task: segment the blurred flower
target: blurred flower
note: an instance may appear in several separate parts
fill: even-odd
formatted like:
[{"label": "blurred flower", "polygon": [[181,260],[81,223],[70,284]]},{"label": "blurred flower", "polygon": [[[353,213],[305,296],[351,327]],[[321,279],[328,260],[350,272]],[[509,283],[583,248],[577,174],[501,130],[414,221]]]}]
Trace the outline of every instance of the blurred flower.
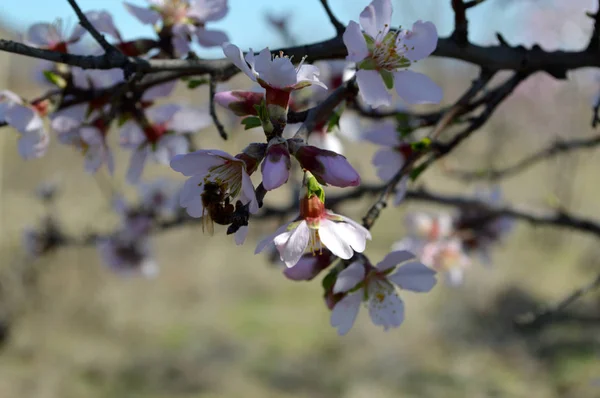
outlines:
[{"label": "blurred flower", "polygon": [[46,217],[40,227],[28,227],[24,229],[22,236],[22,245],[27,255],[31,257],[38,257],[51,251],[64,242],[65,238],[60,227],[52,217]]},{"label": "blurred flower", "polygon": [[106,135],[109,126],[105,124],[103,116],[95,113],[95,118],[88,122],[87,119],[87,104],[80,104],[62,110],[57,112],[52,115],[51,127],[58,135],[59,141],[64,144],[73,146],[83,152],[85,159],[85,170],[89,173],[94,173],[104,164],[110,173],[114,173],[114,160],[111,151],[106,142]]},{"label": "blurred flower", "polygon": [[227,0],[147,0],[150,5],[148,9],[124,2],[126,9],[143,24],[157,25],[162,20],[163,28],[170,28],[172,35],[172,44],[177,56],[186,55],[190,49],[189,43],[192,37],[196,37],[200,45],[206,47],[219,46],[228,40],[226,33],[219,30],[209,30],[204,27],[206,23],[224,18],[228,11]]},{"label": "blurred flower", "polygon": [[[330,324],[338,330],[338,334],[344,335],[352,328],[362,302],[365,301],[369,310],[369,314],[373,324],[382,326],[386,329],[400,326],[404,319],[404,304],[397,293],[396,286],[402,289],[417,292],[428,292],[436,285],[435,271],[418,262],[412,253],[405,251],[393,251],[374,267],[358,261],[352,263],[338,274],[333,289],[333,294],[345,293],[344,297],[335,304],[331,313]],[[396,265],[403,263],[398,269]]]},{"label": "blurred flower", "polygon": [[442,98],[442,90],[430,78],[423,74],[406,70],[411,64],[428,56],[436,49],[438,37],[434,23],[417,21],[411,30],[390,31],[392,8],[391,0],[373,0],[363,11],[360,15],[360,24],[364,30],[363,34],[358,23],[350,21],[343,36],[344,43],[348,51],[347,60],[357,63],[356,77],[360,95],[364,101],[374,107],[390,104],[392,98],[387,90],[394,87],[398,95],[409,103],[417,104],[422,103],[439,103]]},{"label": "blurred flower", "polygon": [[77,24],[70,33],[65,32],[67,29],[62,20],[58,19],[55,23],[37,23],[30,26],[24,38],[24,43],[30,46],[64,53],[68,53],[68,46],[79,41],[86,31],[80,24]]},{"label": "blurred flower", "polygon": [[[42,157],[46,152],[49,145],[49,134],[45,129],[43,123],[42,116],[45,115],[46,110],[41,103],[36,106],[24,102],[16,93],[3,89],[0,93],[0,122],[4,122],[14,128],[22,134],[18,144],[19,153],[23,159],[29,159]],[[43,110],[43,114],[39,113]]]},{"label": "blurred flower", "polygon": [[264,98],[264,94],[259,92],[251,92],[235,90],[233,91],[225,91],[216,93],[214,98],[216,103],[223,107],[228,109],[238,116],[258,115],[255,106],[260,105]]},{"label": "blurred flower", "polygon": [[178,184],[171,180],[164,178],[158,178],[150,182],[138,184],[138,193],[141,199],[141,205],[145,212],[167,217],[174,216],[179,208],[179,198]]},{"label": "blurred flower", "polygon": [[147,121],[130,120],[124,124],[121,130],[120,141],[122,147],[132,151],[127,177],[129,183],[136,184],[141,177],[146,160],[150,155],[157,163],[168,164],[175,155],[186,153],[189,147],[189,143],[183,133],[192,133],[211,124],[212,122],[207,112],[172,104],[167,104],[147,110],[145,114]]},{"label": "blurred flower", "polygon": [[112,270],[123,276],[140,275],[147,277],[155,277],[158,273],[158,266],[151,254],[150,245],[148,236],[144,235],[137,236],[118,232],[108,237],[102,238],[97,241],[97,248],[104,264]]},{"label": "blurred flower", "polygon": [[123,70],[119,68],[107,69],[108,70],[84,69],[77,67],[72,67],[71,70],[73,82],[74,86],[82,90],[99,89],[105,89],[113,86],[116,84],[124,81],[124,77]]}]

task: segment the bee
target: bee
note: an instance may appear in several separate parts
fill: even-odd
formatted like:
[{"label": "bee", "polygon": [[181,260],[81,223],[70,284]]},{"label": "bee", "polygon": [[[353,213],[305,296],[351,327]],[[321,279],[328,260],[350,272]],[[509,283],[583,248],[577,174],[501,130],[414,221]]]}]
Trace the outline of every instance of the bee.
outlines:
[{"label": "bee", "polygon": [[203,231],[208,233],[209,235],[213,235],[214,231],[214,223],[222,225],[228,225],[232,223],[235,210],[234,205],[230,203],[230,196],[227,192],[227,186],[218,184],[213,182],[207,182],[204,186],[204,190],[201,195],[203,207],[202,225]]}]

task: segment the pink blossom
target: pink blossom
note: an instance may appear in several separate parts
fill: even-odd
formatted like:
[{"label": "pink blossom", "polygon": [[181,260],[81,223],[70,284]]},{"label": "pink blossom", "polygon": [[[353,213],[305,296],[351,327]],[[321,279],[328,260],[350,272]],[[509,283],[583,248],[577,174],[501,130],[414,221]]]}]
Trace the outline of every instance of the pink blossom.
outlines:
[{"label": "pink blossom", "polygon": [[254,106],[259,105],[264,99],[264,94],[259,92],[252,92],[233,90],[235,91],[226,91],[215,93],[215,102],[221,106],[230,110],[237,116],[257,115],[257,111]]},{"label": "pink blossom", "polygon": [[283,273],[289,280],[300,281],[302,280],[307,281],[311,280],[319,274],[323,270],[330,266],[332,261],[333,257],[330,251],[325,249],[317,253],[305,253],[296,264],[289,268],[288,267],[284,268]]},{"label": "pink blossom", "polygon": [[46,152],[49,145],[49,135],[44,127],[42,118],[40,114],[41,104],[37,108],[23,101],[17,94],[7,90],[2,90],[0,93],[0,122],[4,122],[17,130],[21,135],[18,144],[18,149],[19,153],[23,159],[30,159],[42,157]]},{"label": "pink blossom", "polygon": [[211,124],[211,119],[207,112],[172,104],[168,104],[151,108],[145,113],[149,123],[144,126],[133,120],[126,122],[121,129],[121,146],[132,151],[127,177],[128,182],[134,184],[138,182],[141,176],[146,160],[150,155],[157,163],[168,164],[174,155],[187,153],[189,145],[187,138],[182,134],[187,132],[192,133]]},{"label": "pink blossom", "polygon": [[185,208],[190,217],[202,217],[206,215],[204,210],[203,195],[207,183],[217,184],[228,196],[232,202],[239,198],[242,204],[249,204],[249,211],[255,214],[258,210],[258,206],[253,185],[248,172],[246,162],[239,157],[235,157],[223,151],[217,150],[200,150],[187,154],[174,156],[170,163],[172,169],[190,177],[185,183],[180,194],[180,205]]},{"label": "pink blossom", "polygon": [[290,151],[297,159],[303,168],[311,172],[321,184],[330,185],[338,187],[358,186],[360,183],[360,177],[344,156],[334,152],[307,145],[298,140],[290,139],[288,142]]},{"label": "pink blossom", "polygon": [[306,196],[301,199],[300,214],[298,219],[281,227],[272,235],[264,239],[258,244],[255,253],[260,253],[269,243],[274,242],[282,260],[288,268],[294,266],[300,259],[307,248],[314,253],[321,251],[323,246],[342,259],[350,259],[355,252],[363,252],[366,246],[366,241],[371,239],[371,233],[362,226],[349,218],[337,214],[324,208],[324,204],[318,196],[314,195],[310,197]]},{"label": "pink blossom", "polygon": [[151,8],[144,8],[125,2],[126,9],[143,24],[157,25],[162,20],[163,28],[170,28],[173,35],[172,42],[176,55],[180,56],[188,53],[190,49],[189,43],[190,37],[195,37],[200,45],[207,47],[219,46],[228,40],[226,33],[219,30],[209,30],[204,27],[206,23],[224,18],[228,11],[227,0],[192,0],[188,1],[176,0],[147,0]]},{"label": "pink blossom", "polygon": [[[398,295],[396,288],[418,292],[428,292],[436,285],[435,271],[418,262],[412,253],[405,251],[393,251],[374,267],[358,261],[352,263],[338,274],[332,293],[334,294],[345,293],[344,297],[335,304],[331,313],[330,324],[338,330],[338,334],[345,335],[352,328],[360,308],[361,303],[366,302],[372,322],[376,325],[383,326],[384,330],[400,326],[404,319],[404,304]],[[400,267],[396,266],[402,263]]]},{"label": "pink blossom", "polygon": [[97,114],[90,115],[90,121],[87,120],[87,104],[71,106],[52,115],[51,127],[58,135],[59,141],[64,144],[73,146],[78,149],[84,154],[85,160],[85,170],[89,173],[95,173],[104,163],[110,173],[114,173],[114,160],[105,138],[109,126],[105,125],[103,116]]},{"label": "pink blossom", "polygon": [[392,97],[387,90],[394,87],[398,95],[411,104],[430,103],[439,103],[442,98],[442,91],[433,81],[423,74],[407,70],[411,64],[428,56],[436,49],[438,37],[434,23],[417,21],[411,30],[390,31],[392,8],[391,0],[373,0],[363,11],[360,15],[360,24],[364,30],[363,34],[358,23],[350,21],[343,36],[344,43],[348,51],[347,60],[357,63],[356,77],[361,98],[367,103],[374,107],[391,104]]},{"label": "pink blossom", "polygon": [[277,188],[286,183],[289,177],[289,173],[291,165],[287,142],[283,139],[279,137],[275,137],[270,140],[262,166],[261,170],[263,179],[262,180],[263,185],[266,190],[272,190]]}]

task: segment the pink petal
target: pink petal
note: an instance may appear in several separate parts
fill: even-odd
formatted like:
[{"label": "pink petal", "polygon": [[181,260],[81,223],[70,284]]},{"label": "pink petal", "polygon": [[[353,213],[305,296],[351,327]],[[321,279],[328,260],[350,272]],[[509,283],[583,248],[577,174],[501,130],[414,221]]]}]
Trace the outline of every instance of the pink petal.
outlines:
[{"label": "pink petal", "polygon": [[131,4],[127,2],[124,2],[124,5],[128,12],[138,19],[141,23],[155,25],[160,21],[161,17],[159,13],[149,8],[141,7]]},{"label": "pink petal", "polygon": [[381,77],[377,71],[373,70],[357,70],[356,75],[357,82],[359,89],[359,93],[363,101],[375,108],[385,105],[390,105],[392,101],[391,95],[388,91]]},{"label": "pink petal", "polygon": [[360,13],[360,23],[367,34],[373,38],[379,39],[378,42],[380,42],[389,30],[391,21],[392,7],[391,0],[374,0]]},{"label": "pink petal", "polygon": [[398,95],[407,102],[411,104],[439,103],[442,99],[443,95],[442,89],[427,76],[426,75],[408,70],[394,72],[394,86]]},{"label": "pink petal", "polygon": [[434,287],[437,282],[436,277],[436,272],[430,268],[419,262],[410,262],[398,268],[399,269],[387,278],[401,288],[406,290],[410,290],[416,292],[428,292]]},{"label": "pink petal", "polygon": [[404,250],[396,250],[398,251],[393,251],[387,254],[382,261],[380,261],[375,267],[380,271],[385,271],[396,266],[401,263],[415,258],[416,256],[412,253],[408,251]]},{"label": "pink petal", "polygon": [[196,36],[200,44],[205,47],[209,47],[220,46],[229,40],[228,35],[224,32],[220,30],[214,30],[198,29],[196,32]]},{"label": "pink petal", "polygon": [[343,40],[348,52],[347,60],[353,62],[360,62],[368,56],[369,52],[367,46],[367,44],[359,25],[355,21],[350,21],[343,35]]},{"label": "pink petal", "polygon": [[56,28],[54,25],[47,23],[36,23],[29,28],[27,32],[26,38],[27,38],[26,42],[30,45],[38,47],[47,47],[55,44],[61,41],[62,38],[60,37]]},{"label": "pink petal", "polygon": [[346,268],[341,271],[337,276],[337,278],[333,288],[333,292],[334,294],[346,292],[356,287],[359,283],[363,281],[365,277],[365,266],[360,262],[354,262]]},{"label": "pink petal", "polygon": [[361,291],[359,291],[348,295],[336,304],[331,313],[330,322],[331,326],[337,328],[337,331],[340,336],[347,334],[352,327],[359,311],[362,300]]},{"label": "pink petal", "polygon": [[434,51],[437,46],[438,36],[436,26],[431,22],[427,21],[427,22],[418,21],[413,24],[413,30],[402,36],[399,42],[402,52],[405,48],[409,49],[405,52],[405,56],[412,62],[420,60],[430,55]]}]

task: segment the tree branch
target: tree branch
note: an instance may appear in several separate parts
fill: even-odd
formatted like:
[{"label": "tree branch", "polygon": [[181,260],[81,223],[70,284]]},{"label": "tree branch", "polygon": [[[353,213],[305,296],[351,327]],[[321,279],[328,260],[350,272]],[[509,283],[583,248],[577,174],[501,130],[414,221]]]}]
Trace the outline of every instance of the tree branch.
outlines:
[{"label": "tree branch", "polygon": [[216,82],[216,81],[212,75],[209,78],[209,111],[212,118],[213,122],[217,129],[220,135],[223,140],[227,140],[228,136],[223,125],[218,118],[215,107]]},{"label": "tree branch", "polygon": [[448,174],[459,179],[466,181],[470,181],[483,179],[492,181],[496,181],[517,174],[542,161],[557,155],[568,152],[581,149],[588,149],[596,147],[600,145],[600,136],[596,136],[591,138],[583,138],[564,141],[560,140],[540,151],[532,154],[526,157],[512,165],[502,169],[493,169],[478,171],[450,170]]},{"label": "tree branch", "polygon": [[328,0],[320,0],[321,3],[330,20],[331,23],[334,27],[338,36],[343,34],[345,30],[345,26],[336,18],[331,9],[328,3]]},{"label": "tree branch", "polygon": [[77,16],[82,27],[92,35],[92,36],[97,42],[104,50],[106,54],[113,56],[125,58],[125,56],[116,48],[106,41],[104,37],[91,23],[86,16],[82,11],[76,1],[77,0],[67,0],[70,5],[73,9]]}]

